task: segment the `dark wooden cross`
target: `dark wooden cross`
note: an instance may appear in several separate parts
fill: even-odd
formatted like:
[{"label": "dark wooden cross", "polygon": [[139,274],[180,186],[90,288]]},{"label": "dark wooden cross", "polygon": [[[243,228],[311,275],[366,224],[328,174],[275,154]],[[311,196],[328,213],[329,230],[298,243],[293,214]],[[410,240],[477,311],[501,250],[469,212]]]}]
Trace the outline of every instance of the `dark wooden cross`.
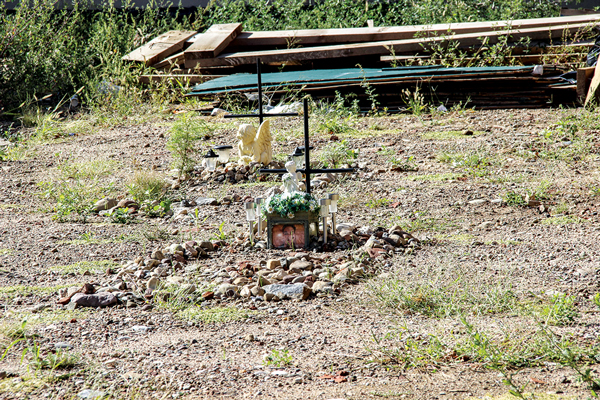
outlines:
[{"label": "dark wooden cross", "polygon": [[[306,192],[310,194],[311,190],[310,181],[311,174],[332,173],[350,173],[355,171],[355,168],[322,169],[314,169],[310,167],[310,155],[309,134],[309,115],[308,100],[305,96],[303,103],[304,135],[304,146],[305,168],[297,169],[297,172],[305,173],[305,178]],[[262,104],[262,93],[261,64],[260,59],[257,59],[258,93],[258,101],[259,103],[258,114],[249,114],[227,115],[224,118],[239,118],[258,117],[261,125],[265,117],[299,116],[295,113],[264,114]],[[287,173],[287,169],[260,169],[259,173],[269,173],[282,174]]]}]

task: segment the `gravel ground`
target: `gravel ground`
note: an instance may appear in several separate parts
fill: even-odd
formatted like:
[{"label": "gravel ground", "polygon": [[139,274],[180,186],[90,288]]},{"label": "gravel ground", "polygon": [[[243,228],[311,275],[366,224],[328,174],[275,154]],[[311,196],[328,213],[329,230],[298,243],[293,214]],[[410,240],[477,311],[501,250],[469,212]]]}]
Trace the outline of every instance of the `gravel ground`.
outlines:
[{"label": "gravel ground", "polygon": [[[368,277],[337,284],[335,292],[298,301],[261,302],[226,297],[203,302],[201,310],[215,310],[215,322],[183,318],[167,306],[145,299],[152,307],[69,308],[57,304],[60,288],[107,281],[107,265],[117,270],[131,260],[152,255],[152,251],[189,240],[215,242],[222,221],[227,243],[197,262],[203,270],[290,257],[296,252],[245,248],[245,225],[242,198],[258,196],[276,184],[271,181],[233,184],[204,180],[172,181],[172,194],[180,200],[214,196],[222,204],[198,207],[198,224],[187,218],[134,218],[131,224],[116,224],[97,214],[84,221],[57,222],[48,210],[54,205],[40,194],[40,183],[53,180],[61,163],[111,159],[110,171],[97,182],[114,184],[123,199],[125,184],[136,170],[151,170],[169,177],[171,157],[165,146],[172,120],[158,120],[139,125],[97,129],[65,139],[33,144],[22,160],[0,162],[0,292],[6,347],[16,337],[8,331],[25,318],[28,338],[9,349],[0,367],[0,398],[94,398],[94,393],[113,398],[212,398],[337,399],[391,398],[414,399],[480,398],[507,394],[509,389],[488,362],[450,355],[433,360],[422,354],[423,362],[405,363],[401,355],[409,353],[406,337],[438,337],[452,344],[466,332],[458,314],[432,316],[397,304],[388,307],[377,293],[387,293],[394,282],[410,287],[420,283],[448,294],[453,282],[482,298],[498,292],[514,294],[517,301],[510,311],[481,312],[477,304],[463,314],[473,325],[495,337],[509,333],[516,343],[536,330],[535,312],[518,311],[534,301],[547,305],[553,293],[572,295],[577,318],[551,328],[577,345],[595,349],[600,331],[597,308],[590,299],[599,291],[598,198],[598,117],[581,110],[526,110],[464,111],[443,114],[352,119],[352,131],[314,134],[315,156],[328,144],[342,138],[350,149],[358,149],[357,172],[315,191],[317,195],[334,192],[341,194],[338,222],[389,229],[397,224],[420,240],[420,247],[368,261]],[[556,361],[531,362],[509,370],[517,384],[529,384],[524,391],[562,398],[588,398],[587,385],[578,381],[575,372]],[[79,358],[74,368],[36,371],[27,367],[32,351],[20,362],[25,343],[37,343],[43,358],[62,346]],[[301,119],[279,120],[272,123],[274,155],[288,154],[300,143]],[[228,120],[212,119],[220,128],[206,144],[234,144],[235,126]],[[356,253],[353,249],[310,254],[332,265],[342,264]],[[66,268],[78,262],[94,262],[103,268]],[[512,194],[519,195],[526,205],[509,205]],[[454,299],[444,296],[442,309],[451,309]]]}]

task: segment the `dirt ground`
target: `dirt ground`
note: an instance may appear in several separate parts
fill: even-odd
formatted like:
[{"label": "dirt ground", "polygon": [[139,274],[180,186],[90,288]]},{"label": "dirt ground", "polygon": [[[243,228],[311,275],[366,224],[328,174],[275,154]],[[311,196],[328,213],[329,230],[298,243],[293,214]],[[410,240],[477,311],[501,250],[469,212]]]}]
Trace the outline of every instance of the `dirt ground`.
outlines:
[{"label": "dirt ground", "polygon": [[[172,120],[156,120],[140,124],[91,129],[66,138],[33,143],[19,160],[0,161],[0,299],[5,348],[18,337],[8,331],[27,319],[25,339],[8,348],[0,366],[0,398],[90,398],[143,399],[147,398],[268,399],[431,399],[510,398],[500,369],[494,369],[493,356],[458,346],[469,337],[466,321],[487,334],[503,353],[524,357],[504,368],[518,386],[540,398],[591,398],[587,384],[559,358],[540,355],[537,360],[524,344],[545,324],[560,337],[569,339],[572,347],[596,355],[600,323],[592,298],[598,292],[599,230],[598,226],[600,118],[582,110],[461,110],[443,114],[354,118],[344,123],[353,128],[334,134],[351,149],[359,149],[358,158],[350,161],[359,171],[315,191],[317,195],[340,193],[339,222],[389,229],[397,224],[420,240],[419,248],[373,260],[369,275],[355,282],[339,284],[339,293],[297,301],[256,304],[243,299],[209,300],[202,309],[227,308],[242,316],[224,322],[182,318],[177,312],[148,301],[153,307],[70,308],[57,305],[59,288],[104,281],[104,269],[91,271],[61,267],[84,261],[121,264],[171,244],[189,240],[214,240],[222,221],[228,242],[247,232],[242,202],[198,207],[200,224],[174,218],[134,218],[130,224],[119,224],[97,214],[84,221],[55,221],[51,202],[40,195],[40,183],[51,181],[60,163],[112,160],[106,177],[125,198],[125,181],[137,170],[152,170],[169,177],[171,157],[165,147]],[[182,182],[172,191],[179,200],[201,197],[256,197],[275,185],[271,182],[231,184],[195,180]],[[239,246],[213,252],[201,262],[202,267],[219,267],[293,256],[293,251],[250,249]],[[273,152],[282,159],[301,143],[301,119],[273,121]],[[71,369],[34,369],[34,343],[42,359],[63,346],[79,358]],[[216,144],[235,144],[236,126],[229,120],[206,118],[221,127],[209,142]],[[556,304],[552,296],[561,293],[574,302],[556,312],[567,319],[548,323],[554,316],[543,310]],[[333,139],[331,133],[319,132],[314,124],[315,157]],[[308,254],[339,262],[355,250]],[[427,295],[437,314],[418,307]],[[264,360],[269,353],[282,355],[280,363]],[[433,338],[439,338],[446,344],[435,350]],[[403,288],[419,288],[402,298]],[[498,293],[509,303],[499,307]],[[209,143],[199,143],[203,154]]]}]

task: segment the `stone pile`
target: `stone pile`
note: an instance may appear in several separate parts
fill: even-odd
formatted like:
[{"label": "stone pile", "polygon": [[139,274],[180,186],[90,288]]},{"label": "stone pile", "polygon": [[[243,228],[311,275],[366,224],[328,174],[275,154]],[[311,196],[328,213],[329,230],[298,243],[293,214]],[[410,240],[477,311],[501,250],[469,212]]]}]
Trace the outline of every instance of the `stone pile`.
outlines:
[{"label": "stone pile", "polygon": [[339,237],[346,241],[363,242],[362,246],[353,252],[343,254],[298,252],[287,257],[257,261],[243,261],[227,266],[204,266],[201,260],[218,254],[228,244],[222,241],[214,242],[206,241],[198,243],[194,241],[172,244],[166,248],[153,251],[150,257],[139,257],[124,264],[120,269],[107,271],[107,281],[61,290],[59,303],[71,307],[83,306],[98,307],[120,304],[130,307],[142,306],[150,308],[153,301],[166,301],[183,295],[187,301],[198,302],[214,299],[225,301],[239,299],[253,301],[305,300],[311,296],[321,297],[338,294],[346,284],[355,283],[361,278],[373,272],[378,260],[412,250],[419,245],[419,241],[396,226],[389,230],[381,228],[374,229],[367,226],[354,228],[347,224],[339,224],[340,232]]}]

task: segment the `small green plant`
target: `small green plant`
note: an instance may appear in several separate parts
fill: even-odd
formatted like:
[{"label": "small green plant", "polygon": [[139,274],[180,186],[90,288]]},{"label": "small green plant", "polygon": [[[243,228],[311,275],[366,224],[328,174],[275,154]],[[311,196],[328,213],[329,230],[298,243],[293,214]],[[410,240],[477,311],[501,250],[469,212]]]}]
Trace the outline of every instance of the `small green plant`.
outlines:
[{"label": "small green plant", "polygon": [[511,191],[507,191],[503,196],[502,194],[502,199],[507,205],[512,206],[522,206],[527,204],[524,197],[520,194],[514,191],[510,190]]},{"label": "small green plant", "polygon": [[135,201],[141,204],[147,201],[151,203],[155,201],[160,203],[162,201],[166,198],[167,186],[164,178],[155,173],[141,171],[137,171],[126,185],[127,190]]},{"label": "small green plant", "polygon": [[228,236],[224,229],[225,225],[225,221],[222,221],[218,228],[218,233],[217,233],[211,237],[211,240],[222,241],[223,241],[227,240]]},{"label": "small green plant", "polygon": [[171,209],[171,201],[167,199],[157,204],[156,205],[157,201],[153,201],[147,200],[142,203],[140,207],[140,211],[145,212],[147,216],[154,217],[164,217]]},{"label": "small green plant", "polygon": [[406,104],[406,108],[409,112],[418,117],[422,115],[427,111],[428,105],[426,104],[424,95],[420,92],[420,87],[417,85],[413,93],[408,89],[403,89],[401,93],[402,100]]},{"label": "small green plant", "polygon": [[171,153],[173,161],[173,167],[179,171],[179,175],[181,176],[192,170],[196,162],[197,149],[195,147],[196,143],[202,138],[209,137],[213,130],[205,121],[194,117],[191,113],[183,113],[180,117],[171,127],[169,139],[167,143],[167,148]]},{"label": "small green plant", "polygon": [[264,357],[264,364],[267,366],[283,367],[291,364],[293,359],[289,353],[289,349],[273,349],[270,353]]},{"label": "small green plant", "polygon": [[127,208],[119,208],[112,210],[109,213],[105,214],[110,218],[111,222],[119,224],[128,224],[132,222],[133,220],[133,216],[129,213],[129,209]]},{"label": "small green plant", "polygon": [[376,199],[372,199],[367,202],[366,205],[368,208],[372,208],[387,207],[392,201],[392,200],[385,198],[380,198]]},{"label": "small green plant", "polygon": [[546,324],[557,325],[568,325],[574,323],[579,316],[579,312],[575,304],[575,297],[563,294],[555,294],[552,299],[550,304],[543,306],[539,313],[540,317],[543,318]]},{"label": "small green plant", "polygon": [[318,157],[322,164],[327,168],[336,168],[344,164],[348,164],[358,157],[358,151],[350,148],[345,140],[344,141],[331,143],[324,147],[319,154]]}]

